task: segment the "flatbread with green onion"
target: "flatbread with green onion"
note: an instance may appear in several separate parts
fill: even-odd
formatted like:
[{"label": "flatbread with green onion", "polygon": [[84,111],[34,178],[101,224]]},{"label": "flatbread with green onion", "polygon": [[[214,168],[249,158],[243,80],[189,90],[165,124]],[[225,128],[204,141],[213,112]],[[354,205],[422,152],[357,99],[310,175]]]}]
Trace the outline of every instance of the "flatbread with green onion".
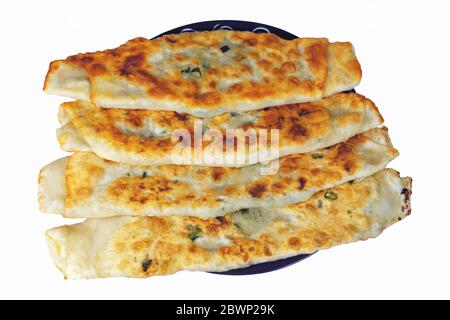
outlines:
[{"label": "flatbread with green onion", "polygon": [[[106,159],[136,165],[149,165],[178,164],[172,153],[180,142],[172,137],[178,130],[183,129],[190,133],[189,144],[184,146],[191,155],[184,164],[226,167],[238,167],[297,153],[303,153],[330,146],[346,140],[350,137],[381,125],[383,120],[378,110],[372,101],[356,93],[342,93],[311,103],[294,104],[241,113],[230,113],[206,119],[201,119],[190,115],[167,111],[110,109],[101,108],[90,102],[78,100],[60,105],[59,118],[62,127],[58,130],[58,139],[62,148],[67,151],[91,151]],[[214,140],[196,144],[192,142],[195,129],[206,137],[209,132],[219,133],[222,138],[217,153],[203,152],[200,162],[194,162],[196,150],[207,150],[211,144],[218,143]],[[243,136],[238,139],[233,139],[229,147],[225,138],[229,129],[242,130]],[[238,152],[243,152],[242,161],[225,162],[226,158]],[[273,129],[277,129],[279,134],[277,145],[271,140]],[[259,142],[267,136],[268,145]],[[260,143],[254,143],[250,138],[250,134],[254,134],[254,140]],[[278,152],[270,152],[272,147],[277,148]],[[200,127],[196,129],[196,122]]]},{"label": "flatbread with green onion", "polygon": [[399,178],[398,172],[386,168],[372,176],[316,193],[307,201],[283,208],[246,209],[221,217],[204,220],[194,217],[183,216],[175,217],[133,217],[125,216],[97,219],[89,219],[79,224],[62,226],[47,231],[46,238],[54,262],[67,279],[82,279],[106,277],[145,277],[170,274],[181,270],[200,271],[225,271],[258,263],[277,260],[300,254],[310,253],[338,245],[376,237],[386,228],[407,216],[410,212],[411,178]]},{"label": "flatbread with green onion", "polygon": [[279,160],[277,173],[272,175],[261,175],[262,165],[258,164],[241,168],[218,168],[214,167],[169,165],[159,166],[135,166],[105,160],[90,152],[80,152],[52,163],[42,169],[39,178],[39,202],[41,211],[61,214],[73,218],[95,218],[120,215],[147,215],[154,216],[187,215],[205,218],[219,216],[243,208],[264,207],[268,208],[283,207],[309,199],[315,192],[338,185],[357,178],[368,176],[383,168],[399,154],[392,146],[386,128],[376,128],[333,146],[308,153],[285,156]]},{"label": "flatbread with green onion", "polygon": [[102,107],[175,111],[202,117],[210,117],[230,112],[239,112],[261,109],[266,107],[319,100],[324,97],[351,89],[359,84],[361,77],[361,69],[351,44],[347,42],[330,43],[326,38],[300,38],[292,40],[284,40],[273,34],[258,34],[250,32],[219,30],[220,31],[186,33],[175,35],[168,35],[152,40],[136,38],[114,49],[73,55],[66,59],[53,61],[50,65],[45,81],[44,90],[49,93],[90,101]]}]

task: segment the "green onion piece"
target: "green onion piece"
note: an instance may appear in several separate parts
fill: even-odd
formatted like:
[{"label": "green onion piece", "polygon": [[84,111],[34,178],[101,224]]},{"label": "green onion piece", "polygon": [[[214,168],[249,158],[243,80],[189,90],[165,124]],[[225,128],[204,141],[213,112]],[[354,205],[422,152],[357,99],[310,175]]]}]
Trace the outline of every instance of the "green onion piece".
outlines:
[{"label": "green onion piece", "polygon": [[250,213],[250,209],[248,208],[242,208],[244,209],[240,209],[239,212],[242,214],[246,214]]},{"label": "green onion piece", "polygon": [[222,52],[223,53],[224,53],[230,50],[229,46],[225,45],[220,48],[220,49]]},{"label": "green onion piece", "polygon": [[312,158],[316,159],[323,158],[324,155],[319,153],[313,153],[312,156]]},{"label": "green onion piece", "polygon": [[202,230],[197,226],[188,225],[188,237],[192,240],[190,241],[194,241],[202,235]]},{"label": "green onion piece", "polygon": [[144,272],[146,272],[150,266],[152,262],[152,259],[147,259],[143,261],[142,264],[142,268]]},{"label": "green onion piece", "polygon": [[317,204],[318,208],[322,208],[323,207],[323,203],[321,199],[319,199]]},{"label": "green onion piece", "polygon": [[191,71],[190,67],[188,67],[186,68],[181,70],[181,73],[190,73]]},{"label": "green onion piece", "polygon": [[335,200],[339,197],[338,196],[335,192],[329,191],[328,190],[325,194],[325,198],[331,200]]},{"label": "green onion piece", "polygon": [[192,69],[191,69],[190,73],[193,74],[191,73],[198,72],[200,76],[202,75],[201,71],[199,67],[197,67]]}]

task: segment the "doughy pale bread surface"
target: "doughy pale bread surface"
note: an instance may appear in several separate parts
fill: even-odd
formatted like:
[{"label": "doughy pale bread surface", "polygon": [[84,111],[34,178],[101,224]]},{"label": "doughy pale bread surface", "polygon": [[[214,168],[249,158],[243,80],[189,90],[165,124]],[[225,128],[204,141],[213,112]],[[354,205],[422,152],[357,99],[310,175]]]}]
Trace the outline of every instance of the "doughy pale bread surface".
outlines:
[{"label": "doughy pale bread surface", "polygon": [[408,215],[410,211],[411,178],[399,178],[398,172],[387,168],[372,176],[316,193],[307,201],[284,208],[273,208],[242,210],[222,217],[205,220],[193,217],[129,217],[125,216],[100,219],[89,219],[79,224],[59,227],[47,231],[46,238],[51,254],[56,265],[68,279],[79,279],[120,276],[127,277],[145,277],[170,274],[181,270],[202,271],[224,271],[301,254],[309,253],[339,245],[378,236],[384,229]]},{"label": "doughy pale bread surface", "polygon": [[220,30],[221,31],[185,33],[176,35],[168,35],[152,40],[136,38],[114,49],[73,55],[63,60],[56,60],[51,63],[45,80],[44,89],[47,93],[91,101],[102,107],[137,109],[166,110],[187,113],[200,117],[210,117],[228,112],[248,111],[273,106],[318,100],[326,96],[352,89],[360,83],[361,69],[351,44],[347,42],[330,43],[326,38],[300,38],[292,40],[284,40],[273,34],[259,34],[247,32]]},{"label": "doughy pale bread surface", "polygon": [[384,168],[398,153],[392,146],[386,128],[376,128],[336,145],[309,153],[289,155],[280,159],[278,173],[271,175],[260,175],[262,164],[238,168],[217,168],[213,167],[169,165],[161,166],[134,166],[102,159],[92,153],[81,152],[54,162],[42,169],[39,178],[39,201],[41,211],[61,214],[73,218],[95,218],[120,215],[154,215],[158,216],[179,215],[187,215],[205,218],[219,216],[242,208],[259,207],[273,208],[287,206],[300,201],[305,201],[315,192],[358,178],[368,176]]},{"label": "doughy pale bread surface", "polygon": [[[80,100],[64,103],[60,106],[59,117],[61,127],[58,131],[58,139],[62,148],[67,151],[91,151],[106,159],[136,165],[157,165],[177,163],[177,159],[172,156],[172,152],[178,143],[178,139],[172,141],[172,135],[181,129],[194,133],[195,123],[204,134],[219,133],[225,139],[228,129],[242,129],[243,133],[253,133],[258,142],[266,132],[260,133],[265,128],[269,139],[274,129],[279,130],[278,153],[268,153],[263,144],[251,144],[249,139],[232,140],[234,144],[227,148],[227,140],[219,140],[221,144],[218,150],[224,153],[210,154],[204,152],[200,163],[193,163],[198,165],[226,167],[231,166],[238,167],[297,153],[303,153],[326,147],[344,141],[353,136],[381,125],[383,120],[378,110],[372,101],[356,93],[340,93],[315,102],[281,106],[240,113],[230,113],[206,119],[200,119],[190,115],[167,111],[110,109],[101,108],[92,103]],[[242,162],[226,163],[223,159],[238,149],[238,143],[245,148],[245,157]],[[191,140],[188,145],[192,161],[194,153],[201,147],[203,151],[215,140],[195,145]]]}]

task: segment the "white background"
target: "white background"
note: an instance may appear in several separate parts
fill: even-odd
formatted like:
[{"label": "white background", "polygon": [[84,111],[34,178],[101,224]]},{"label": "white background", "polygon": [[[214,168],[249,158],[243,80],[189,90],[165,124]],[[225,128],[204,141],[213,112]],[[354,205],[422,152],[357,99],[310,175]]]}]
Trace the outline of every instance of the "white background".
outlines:
[{"label": "white background", "polygon": [[[0,298],[136,298],[140,299],[259,298],[450,298],[450,184],[450,98],[450,1],[327,1],[247,1],[243,0],[199,1],[68,1],[1,1],[0,7],[0,77],[1,103],[0,134],[1,142],[0,207]],[[384,117],[394,143],[401,153],[391,166],[414,178],[412,216],[386,230],[378,239],[333,248],[280,271],[253,276],[235,277],[183,272],[169,276],[144,279],[109,279],[82,281],[66,281],[53,265],[44,240],[44,230],[69,222],[57,216],[39,214],[37,203],[37,174],[42,166],[63,155],[55,138],[57,106],[65,99],[45,95],[41,90],[49,61],[80,52],[114,47],[136,36],[152,37],[162,32],[187,23],[215,19],[250,20],[276,26],[301,36],[327,37],[331,40],[347,40],[353,43],[363,68],[363,80],[357,90],[375,101]]]}]

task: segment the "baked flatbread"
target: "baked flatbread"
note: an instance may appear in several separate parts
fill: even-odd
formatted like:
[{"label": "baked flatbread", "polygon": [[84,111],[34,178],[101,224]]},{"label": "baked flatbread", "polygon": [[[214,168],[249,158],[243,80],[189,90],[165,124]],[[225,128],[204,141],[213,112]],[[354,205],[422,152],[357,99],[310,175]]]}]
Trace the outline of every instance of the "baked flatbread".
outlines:
[{"label": "baked flatbread", "polygon": [[372,176],[317,193],[308,201],[285,208],[247,209],[221,217],[204,220],[193,217],[115,217],[100,219],[89,219],[79,224],[55,228],[47,231],[46,238],[55,264],[64,274],[66,279],[77,279],[122,276],[131,277],[145,277],[170,274],[182,270],[219,272],[248,266],[253,264],[281,259],[300,254],[310,253],[337,245],[376,237],[387,227],[408,215],[410,211],[411,178],[399,178],[398,172],[387,168]]},{"label": "baked flatbread", "polygon": [[[230,113],[206,119],[200,119],[190,115],[167,111],[110,109],[101,108],[92,103],[80,100],[64,103],[60,107],[59,116],[61,127],[58,131],[58,140],[65,151],[91,151],[106,159],[136,165],[145,165],[180,164],[172,155],[172,151],[180,142],[172,137],[176,130],[183,129],[193,134],[196,127],[195,122],[199,124],[198,132],[208,133],[213,130],[225,138],[227,129],[241,129],[245,133],[254,133],[255,141],[261,141],[260,129],[266,129],[269,138],[274,128],[279,130],[278,153],[267,152],[262,144],[254,144],[255,148],[251,148],[250,139],[240,139],[239,144],[245,149],[242,161],[226,162],[228,154],[238,151],[238,140],[233,139],[234,146],[226,148],[226,141],[219,140],[223,148],[219,147],[220,152],[216,154],[204,152],[199,163],[194,163],[194,152],[202,145],[189,142],[185,147],[190,153],[190,158],[183,164],[193,164],[211,166],[243,166],[296,153],[303,153],[322,148],[344,141],[353,136],[381,125],[383,120],[374,103],[365,97],[355,93],[340,93],[315,102],[281,106],[242,113]],[[203,151],[213,142],[204,142]]]},{"label": "baked flatbread", "polygon": [[361,69],[351,44],[347,42],[330,43],[326,38],[308,38],[284,40],[273,34],[259,34],[247,32],[220,30],[221,31],[185,33],[177,35],[168,35],[152,40],[136,38],[114,49],[74,55],[64,59],[51,62],[43,89],[48,93],[90,101],[102,107],[175,111],[202,117],[210,117],[228,112],[239,112],[259,109],[271,106],[313,101],[340,92],[352,89],[360,83]]},{"label": "baked flatbread", "polygon": [[358,178],[368,176],[384,168],[399,153],[392,147],[386,128],[376,128],[334,146],[309,153],[289,155],[280,159],[278,173],[271,175],[261,175],[261,164],[239,168],[216,168],[212,167],[167,165],[163,166],[134,166],[105,160],[92,153],[83,152],[55,161],[41,170],[39,180],[39,201],[41,211],[61,214],[73,218],[95,218],[119,215],[153,215],[157,216],[180,215],[187,215],[205,218],[219,216],[242,208],[261,207],[282,207],[306,200],[315,192]]}]

